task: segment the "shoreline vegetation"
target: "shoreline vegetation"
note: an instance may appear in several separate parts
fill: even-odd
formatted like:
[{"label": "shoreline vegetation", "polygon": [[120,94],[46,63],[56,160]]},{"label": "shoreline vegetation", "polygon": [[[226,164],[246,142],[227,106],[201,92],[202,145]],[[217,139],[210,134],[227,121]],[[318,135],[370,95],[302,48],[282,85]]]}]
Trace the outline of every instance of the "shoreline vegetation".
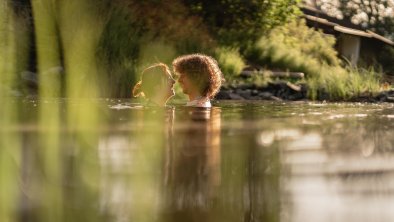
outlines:
[{"label": "shoreline vegetation", "polygon": [[[226,80],[217,98],[235,99],[308,100],[348,101],[356,100],[369,101],[392,101],[392,81],[386,81],[383,76],[393,76],[392,69],[383,68],[394,59],[394,48],[386,49],[384,63],[375,58],[370,59],[376,62],[371,65],[352,65],[337,54],[335,38],[320,31],[307,27],[302,17],[299,0],[247,1],[248,5],[239,1],[175,0],[152,1],[110,0],[59,1],[44,0],[39,4],[33,1],[14,2],[7,0],[1,6],[0,24],[1,56],[0,71],[3,75],[0,85],[0,95],[51,97],[71,97],[90,96],[112,98],[131,98],[131,89],[143,69],[153,63],[160,62],[170,65],[172,60],[178,56],[191,53],[204,53],[217,59]],[[286,73],[303,73],[303,78],[278,78],[268,73],[279,72]],[[176,86],[177,97],[181,98],[179,86]],[[250,75],[246,77],[241,73],[250,70]],[[254,71],[264,73],[255,75]]]},{"label": "shoreline vegetation", "polygon": [[[288,142],[288,137],[279,138],[277,132],[297,129],[296,136],[301,135],[299,142],[306,142],[305,138],[315,134],[314,129],[294,119],[296,128],[277,118],[287,116],[285,110],[269,109],[280,115],[267,115],[268,119],[278,119],[278,125],[271,125],[262,113],[265,109],[254,110],[247,107],[227,112],[221,118],[219,109],[201,113],[195,119],[189,111],[176,114],[174,109],[167,109],[163,112],[152,109],[123,110],[113,110],[108,105],[121,106],[121,99],[131,99],[132,88],[140,78],[141,72],[154,63],[162,62],[170,66],[173,60],[180,55],[200,53],[216,58],[226,80],[218,97],[226,92],[233,97],[285,100],[321,99],[346,101],[355,98],[379,98],[375,101],[390,101],[394,96],[392,86],[383,80],[379,60],[374,67],[353,67],[339,57],[334,49],[336,39],[306,26],[299,8],[300,0],[67,0],[0,0],[0,124],[1,128],[0,149],[0,222],[33,221],[95,221],[158,221],[159,213],[166,222],[172,218],[160,211],[167,207],[158,195],[167,189],[175,188],[170,210],[174,217],[182,219],[201,213],[195,220],[224,220],[207,214],[208,208],[225,213],[229,220],[268,220],[277,221],[281,220],[280,198],[272,199],[271,193],[279,194],[282,164],[280,145]],[[384,143],[375,140],[381,135],[390,134],[383,122],[392,119],[390,107],[387,113],[383,112],[383,118],[368,118],[366,129],[360,128],[358,119],[344,119],[342,134],[337,134],[337,121],[330,121],[336,128],[322,128],[322,139],[315,140],[323,147],[337,137],[346,141],[355,134],[362,138],[374,129],[366,142],[368,155],[375,153],[369,151],[372,143],[377,147],[388,144],[384,151],[392,147],[393,143],[390,136],[380,138]],[[190,186],[171,172],[178,160],[181,165],[189,161],[203,181],[212,178],[214,189],[231,192],[238,190],[239,201],[224,193],[217,193],[225,199],[200,199],[205,195],[196,188],[210,188],[191,173],[188,178],[198,183]],[[255,75],[245,78],[240,74],[248,67],[264,70],[304,73],[304,79],[277,79],[273,76]],[[257,117],[259,127],[253,131],[243,130],[254,120],[248,116]],[[387,50],[386,63],[393,66],[394,50]],[[234,118],[238,134],[234,137],[232,126],[222,122]],[[158,177],[164,165],[169,170],[165,177]],[[226,212],[232,208],[241,213],[234,217]],[[261,142],[267,131],[271,145]],[[194,150],[200,150],[201,161],[193,157]],[[220,168],[229,164],[235,166],[222,173]],[[182,204],[190,215],[181,213],[178,202]],[[176,149],[185,155],[185,159],[177,159]],[[261,175],[274,179],[273,187]],[[176,85],[177,99],[182,96],[180,87]],[[207,159],[209,149],[217,161]],[[183,192],[173,186],[173,182],[180,183]],[[191,203],[183,202],[190,198],[184,194],[191,191]],[[324,113],[337,114],[329,106]],[[206,173],[212,168],[217,178]],[[327,129],[334,130],[332,135],[325,135]],[[163,190],[158,186],[169,179]],[[351,143],[350,150],[358,145]],[[195,137],[200,133],[204,134],[201,138]],[[173,128],[174,121],[180,124]],[[185,176],[186,170],[178,173]],[[124,207],[120,199],[126,200]],[[260,197],[268,197],[267,202]],[[291,107],[300,110],[301,106]]]},{"label": "shoreline vegetation", "polygon": [[[335,41],[333,37],[307,27],[302,19],[290,22],[282,26],[278,26],[262,37],[247,52],[247,58],[253,65],[248,67],[240,62],[232,62],[239,65],[237,72],[227,76],[228,81],[222,89],[217,99],[246,99],[285,100],[353,101],[374,102],[393,102],[392,93],[392,84],[389,80],[390,75],[384,74],[380,67],[354,67],[348,61],[339,58],[335,49]],[[231,63],[225,60],[224,64]],[[283,70],[278,72],[273,70]]]},{"label": "shoreline vegetation", "polygon": [[256,100],[279,101],[315,101],[338,102],[363,102],[372,103],[387,102],[394,103],[394,89],[383,90],[373,93],[363,93],[345,98],[331,98],[328,92],[322,90],[317,92],[316,98],[312,100],[308,98],[308,87],[305,83],[299,84],[295,84],[288,81],[278,80],[276,81],[270,82],[263,86],[253,83],[246,83],[235,85],[229,85],[223,86],[215,98],[217,100]]}]

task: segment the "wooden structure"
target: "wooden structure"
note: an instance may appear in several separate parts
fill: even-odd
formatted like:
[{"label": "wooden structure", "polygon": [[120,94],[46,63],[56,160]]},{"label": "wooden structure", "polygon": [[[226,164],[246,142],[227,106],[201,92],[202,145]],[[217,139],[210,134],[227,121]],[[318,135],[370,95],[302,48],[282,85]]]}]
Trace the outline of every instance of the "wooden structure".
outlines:
[{"label": "wooden structure", "polygon": [[272,71],[267,71],[269,72],[262,70],[243,70],[240,74],[241,77],[246,77],[244,78],[250,77],[256,74],[257,75],[262,75],[266,77],[275,78],[284,78],[299,79],[303,79],[305,75],[301,72],[290,72]]},{"label": "wooden structure", "polygon": [[384,45],[394,46],[394,42],[369,30],[365,30],[360,26],[354,24],[347,20],[343,20],[328,16],[326,13],[316,8],[308,6],[302,6],[301,9],[303,11],[306,24],[310,27],[321,30],[325,33],[333,35],[337,39],[336,48],[340,56],[346,58],[351,64],[356,65],[361,60],[364,64],[369,65],[373,64],[374,60]]}]

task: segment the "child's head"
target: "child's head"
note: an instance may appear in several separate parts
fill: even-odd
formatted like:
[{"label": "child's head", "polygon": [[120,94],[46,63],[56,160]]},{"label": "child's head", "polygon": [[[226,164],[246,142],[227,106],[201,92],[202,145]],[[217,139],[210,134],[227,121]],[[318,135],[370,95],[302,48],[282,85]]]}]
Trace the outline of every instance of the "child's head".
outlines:
[{"label": "child's head", "polygon": [[173,86],[175,82],[167,65],[162,63],[157,63],[143,70],[140,81],[134,86],[133,91],[133,97],[143,96],[149,99],[164,101],[166,102],[169,98],[173,96],[174,94]]},{"label": "child's head", "polygon": [[173,65],[175,73],[179,76],[179,82],[185,94],[190,94],[191,91],[194,90],[198,91],[199,95],[209,98],[213,98],[219,90],[223,80],[222,73],[218,65],[217,61],[213,58],[209,56],[201,54],[191,54],[178,57],[173,61]]}]

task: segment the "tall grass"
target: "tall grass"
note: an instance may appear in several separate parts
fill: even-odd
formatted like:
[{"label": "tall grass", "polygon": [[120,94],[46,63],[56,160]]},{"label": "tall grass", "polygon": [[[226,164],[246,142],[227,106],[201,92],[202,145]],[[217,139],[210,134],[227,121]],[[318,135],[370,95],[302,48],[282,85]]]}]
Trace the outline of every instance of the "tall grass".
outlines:
[{"label": "tall grass", "polygon": [[216,57],[222,72],[226,80],[231,79],[235,77],[240,74],[243,69],[246,65],[237,48],[230,48],[218,47],[215,52],[215,57]]},{"label": "tall grass", "polygon": [[136,26],[133,22],[132,16],[129,12],[126,6],[119,6],[116,4],[110,4],[107,8],[101,12],[104,22],[103,31],[99,41],[97,52],[97,59],[100,64],[103,64],[103,78],[105,78],[105,84],[102,84],[102,95],[112,97],[129,97],[131,84],[136,82],[138,70],[137,69],[140,46],[143,39],[143,34],[142,27]]},{"label": "tall grass", "polygon": [[[85,194],[77,191],[83,191],[87,193],[97,193],[98,186],[97,171],[97,160],[91,158],[97,155],[96,145],[98,136],[96,131],[91,130],[97,128],[99,120],[98,106],[86,99],[99,97],[100,77],[95,55],[99,37],[102,29],[102,22],[98,19],[97,8],[91,6],[88,1],[62,1],[40,0],[32,2],[36,41],[39,82],[39,137],[37,154],[42,171],[42,175],[34,179],[31,185],[34,188],[31,195],[38,208],[38,216],[41,221],[62,221],[68,219],[80,220],[81,214],[69,210],[67,202],[75,200],[86,201]],[[83,177],[87,182],[82,184],[77,180],[70,183],[80,188],[67,197],[64,196],[63,157],[64,145],[71,142],[75,145],[68,151],[80,153],[75,159],[75,164],[79,170],[76,177]],[[97,221],[97,214],[87,210],[85,216],[85,221]],[[63,95],[72,100],[64,104],[56,100]],[[64,74],[60,72],[47,72],[55,67],[64,67]],[[71,132],[65,138],[62,132],[66,127]],[[77,106],[73,103],[83,99]],[[62,93],[62,85],[66,85]]]},{"label": "tall grass", "polygon": [[307,81],[309,88],[309,94],[310,98],[315,99],[326,99],[337,100],[350,99],[355,97],[364,96],[371,96],[379,92],[380,88],[380,75],[375,72],[371,68],[371,70],[360,69],[348,67],[349,68],[335,67],[324,65],[321,69],[321,75],[311,77],[307,79]]},{"label": "tall grass", "polygon": [[340,65],[340,61],[337,57],[337,53],[334,48],[335,41],[334,37],[326,35],[322,33],[309,28],[305,24],[302,20],[292,22],[284,26],[281,26],[274,29],[267,35],[263,36],[257,41],[255,45],[251,47],[247,53],[247,58],[251,61],[264,64],[268,67],[287,69],[294,71],[304,72],[308,75],[319,75],[321,65],[326,64],[330,66],[336,66]]},{"label": "tall grass", "polygon": [[16,210],[18,195],[18,177],[21,164],[20,157],[20,149],[15,149],[20,146],[21,148],[20,135],[14,131],[9,129],[16,125],[18,121],[17,109],[17,105],[9,96],[12,87],[16,81],[14,73],[16,72],[16,48],[17,36],[14,28],[15,22],[15,16],[10,10],[8,1],[2,1],[0,4],[0,42],[1,46],[0,55],[0,101],[1,105],[0,114],[0,179],[0,186],[0,221],[16,221],[17,217]]},{"label": "tall grass", "polygon": [[[34,190],[33,195],[36,203],[41,203],[39,217],[44,221],[56,220],[61,221],[63,217],[62,206],[62,197],[60,169],[60,128],[60,107],[59,103],[53,104],[48,103],[48,98],[56,98],[61,96],[61,78],[60,73],[50,73],[49,70],[55,67],[61,67],[60,35],[57,31],[59,19],[55,15],[56,3],[53,1],[41,0],[39,1],[32,1],[32,6],[35,25],[35,29],[37,57],[37,63],[38,77],[40,81],[39,94],[42,99],[40,100],[39,123],[41,129],[39,133],[39,157],[41,164],[43,176],[40,178],[36,177],[33,183]],[[47,192],[40,190],[44,187]],[[41,180],[48,182],[42,184]],[[49,208],[53,210],[44,210]]]},{"label": "tall grass", "polygon": [[306,27],[305,23],[302,20],[297,22],[293,22],[283,26],[275,28],[266,36],[261,37],[259,41],[247,51],[247,58],[255,63],[260,64],[273,69],[277,68],[290,71],[305,73],[307,82],[309,86],[309,97],[312,99],[334,99],[332,100],[344,99],[369,93],[373,94],[379,91],[379,81],[381,74],[376,72],[372,69],[366,70],[358,69],[344,64],[337,58],[337,54],[334,48],[335,39],[318,31]]},{"label": "tall grass", "polygon": [[[97,99],[122,83],[129,96],[132,79],[137,78],[136,73],[148,64],[161,61],[169,64],[177,52],[173,46],[157,39],[152,45],[150,41],[138,42],[138,50],[133,50],[131,56],[117,55],[123,60],[119,62],[103,62],[106,57],[101,55],[103,35],[109,18],[100,16],[101,5],[97,5],[92,1],[67,0],[69,1],[39,0],[32,2],[36,54],[37,58],[38,81],[37,118],[32,114],[32,122],[25,122],[25,117],[21,117],[21,113],[32,113],[37,110],[25,110],[26,100],[19,105],[18,99],[10,97],[20,83],[20,72],[27,68],[29,43],[22,31],[27,32],[24,15],[15,15],[8,1],[1,1],[0,6],[0,98],[1,105],[0,114],[0,211],[0,221],[15,222],[21,217],[36,221],[104,221],[108,215],[98,204],[100,196],[100,167],[98,146],[107,118],[104,108]],[[157,182],[156,173],[160,166],[160,152],[156,152],[158,144],[162,144],[162,131],[147,132],[154,140],[146,140],[144,132],[162,127],[164,115],[155,114],[146,118],[155,123],[132,138],[147,149],[142,149],[136,155],[135,173],[139,169],[141,173],[127,177],[132,178],[129,189],[134,191],[131,217],[137,221],[153,221],[151,212],[156,210]],[[106,72],[117,65],[122,74],[114,73],[127,77],[118,82],[112,81]],[[30,131],[30,124],[32,123],[34,130]],[[120,44],[128,45],[129,41]],[[129,69],[131,73],[124,73]]]},{"label": "tall grass", "polygon": [[[39,221],[62,221],[66,218],[77,218],[75,212],[67,210],[64,192],[63,161],[62,157],[64,145],[73,138],[79,154],[77,162],[80,176],[88,181],[88,188],[75,195],[82,195],[97,190],[97,161],[92,161],[91,157],[95,157],[98,132],[91,129],[97,129],[99,120],[98,105],[86,102],[76,107],[71,103],[64,104],[58,101],[62,93],[62,73],[49,71],[55,67],[64,66],[66,73],[66,96],[73,99],[86,98],[97,98],[99,92],[95,59],[95,53],[101,28],[91,7],[87,8],[84,2],[72,1],[62,2],[47,0],[32,1],[35,29],[38,73],[39,83],[39,107],[37,140],[30,140],[28,145],[20,142],[29,139],[28,133],[24,133],[26,123],[20,122],[20,107],[17,99],[9,97],[17,88],[20,80],[19,74],[27,65],[27,55],[25,45],[27,45],[25,35],[21,35],[20,28],[24,28],[23,24],[24,18],[14,14],[9,2],[3,0],[0,5],[0,38],[1,42],[0,59],[0,100],[2,104],[0,111],[0,148],[0,176],[2,182],[0,186],[0,220],[10,222],[17,221],[20,216],[16,214],[22,210],[21,214],[33,216]],[[83,221],[98,221],[94,216],[99,214],[88,211],[83,215],[91,215]],[[40,170],[33,172],[28,171],[32,159]],[[73,133],[66,139],[63,132],[65,128],[69,128]],[[28,162],[20,163],[23,156],[29,154]],[[34,207],[34,213],[28,210]],[[74,199],[67,196],[67,200]],[[75,16],[72,20],[70,14]]]}]

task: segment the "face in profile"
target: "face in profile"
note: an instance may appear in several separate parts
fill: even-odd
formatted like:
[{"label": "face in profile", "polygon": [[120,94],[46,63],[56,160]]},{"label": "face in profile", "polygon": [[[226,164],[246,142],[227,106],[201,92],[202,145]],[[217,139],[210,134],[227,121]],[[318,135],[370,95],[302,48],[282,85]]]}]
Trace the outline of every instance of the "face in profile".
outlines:
[{"label": "face in profile", "polygon": [[209,56],[202,54],[197,53],[177,57],[172,63],[174,71],[179,75],[179,83],[183,89],[183,93],[188,94],[190,102],[197,99],[195,98],[211,99],[219,91],[221,84],[223,80],[221,71],[216,60]]},{"label": "face in profile", "polygon": [[149,100],[158,105],[165,105],[169,98],[175,95],[174,89],[173,87],[175,82],[168,67],[164,63],[160,63],[151,66],[145,69],[142,74],[141,80],[134,86],[133,91],[133,96],[135,97],[142,96]]},{"label": "face in profile", "polygon": [[178,82],[180,85],[184,94],[190,94],[193,90],[197,90],[194,88],[196,88],[194,84],[192,82],[188,76],[182,73],[179,74]]},{"label": "face in profile", "polygon": [[172,76],[170,72],[167,69],[166,73],[164,86],[163,85],[165,95],[167,95],[168,99],[175,95],[174,87],[175,81]]},{"label": "face in profile", "polygon": [[156,76],[156,82],[157,80],[156,86],[152,86],[152,93],[153,94],[149,95],[149,99],[153,99],[157,101],[161,101],[166,102],[173,96],[175,95],[174,87],[175,81],[172,76],[169,70],[167,70],[161,74],[160,77]]}]

